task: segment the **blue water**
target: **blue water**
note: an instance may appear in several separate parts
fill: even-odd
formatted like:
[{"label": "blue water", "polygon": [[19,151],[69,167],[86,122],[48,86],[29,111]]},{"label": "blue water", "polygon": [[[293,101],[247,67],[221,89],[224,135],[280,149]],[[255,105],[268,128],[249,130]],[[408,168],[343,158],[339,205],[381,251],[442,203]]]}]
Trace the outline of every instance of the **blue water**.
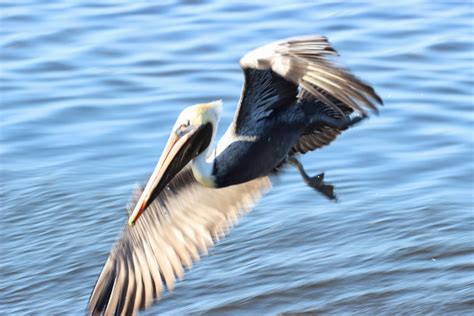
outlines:
[{"label": "blue water", "polygon": [[348,67],[375,87],[386,103],[380,114],[341,135],[331,146],[304,156],[303,161],[310,174],[325,171],[327,180],[335,185],[339,203],[331,203],[303,184],[297,172],[289,168],[273,181],[274,187],[248,216],[179,282],[172,294],[167,293],[146,315],[165,314],[253,315],[307,312],[321,314],[353,313],[358,314],[468,314],[474,311],[473,113],[474,61],[474,10],[472,1],[430,1],[334,2],[254,1],[242,3],[218,1],[2,1],[0,10],[1,200],[0,313],[5,315],[32,314],[84,314],[89,294],[126,216],[124,208],[135,183],[145,181],[159,156],[176,117],[183,107],[222,98],[226,110],[218,133],[222,133],[231,120],[243,81],[238,61],[245,52],[269,41],[302,34],[323,34],[329,38]]}]

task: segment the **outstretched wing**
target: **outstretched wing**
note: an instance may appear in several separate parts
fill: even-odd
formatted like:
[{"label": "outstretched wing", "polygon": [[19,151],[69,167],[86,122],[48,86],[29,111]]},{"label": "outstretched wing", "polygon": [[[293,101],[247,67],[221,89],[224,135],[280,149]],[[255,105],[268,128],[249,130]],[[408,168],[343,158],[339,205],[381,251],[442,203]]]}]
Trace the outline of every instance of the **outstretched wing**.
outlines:
[{"label": "outstretched wing", "polygon": [[[190,168],[188,167],[177,175],[141,216],[134,227],[125,226],[121,237],[115,244],[95,285],[88,304],[89,312],[93,315],[107,314],[126,315],[136,314],[137,310],[147,308],[158,298],[165,287],[172,291],[176,279],[181,279],[185,268],[190,268],[193,262],[203,254],[237,222],[239,216],[248,211],[270,185],[268,178],[261,178],[242,184],[219,189],[207,188],[197,183]],[[141,193],[141,189],[137,189],[129,209],[132,210]]]},{"label": "outstretched wing", "polygon": [[324,36],[301,36],[279,41],[260,47],[244,55],[240,61],[241,67],[247,69],[270,70],[282,77],[290,83],[298,85],[309,92],[322,101],[338,110],[338,105],[325,95],[329,95],[342,102],[347,106],[361,113],[366,114],[366,109],[377,111],[376,103],[382,103],[381,98],[375,93],[374,89],[364,83],[335,61],[333,57],[338,55],[336,51]]},{"label": "outstretched wing", "polygon": [[[245,129],[246,124],[252,124],[256,118],[267,117],[276,107],[284,105],[289,106],[295,102],[313,103],[314,111],[326,114],[330,117],[337,119],[356,111],[361,117],[367,116],[367,109],[377,113],[377,104],[383,104],[382,100],[371,87],[356,77],[347,69],[337,63],[335,59],[338,54],[325,37],[321,36],[301,36],[274,42],[256,49],[243,56],[240,63],[245,75],[245,80],[235,124],[238,133],[238,128]],[[328,144],[340,134],[341,130],[327,125],[319,125],[310,127],[293,148],[293,152],[305,152]]]}]

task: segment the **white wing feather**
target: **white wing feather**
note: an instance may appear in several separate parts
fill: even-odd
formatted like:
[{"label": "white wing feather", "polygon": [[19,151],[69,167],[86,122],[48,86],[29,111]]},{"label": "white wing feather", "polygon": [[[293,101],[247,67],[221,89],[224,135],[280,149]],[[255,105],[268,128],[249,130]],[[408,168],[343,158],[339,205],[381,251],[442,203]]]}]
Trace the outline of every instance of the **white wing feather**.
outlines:
[{"label": "white wing feather", "polygon": [[[172,291],[176,279],[182,279],[184,268],[188,268],[202,255],[234,225],[239,217],[251,209],[253,205],[270,186],[269,178],[264,177],[242,184],[219,189],[208,188],[201,185],[194,179],[191,169],[188,167],[174,178],[169,185],[147,209],[132,228],[125,225],[121,238],[115,244],[97,281],[89,301],[89,310],[92,315],[107,314],[135,314],[138,310],[147,308],[160,296],[164,286]],[[133,202],[128,206],[131,210],[142,192],[138,188],[134,194]]]}]

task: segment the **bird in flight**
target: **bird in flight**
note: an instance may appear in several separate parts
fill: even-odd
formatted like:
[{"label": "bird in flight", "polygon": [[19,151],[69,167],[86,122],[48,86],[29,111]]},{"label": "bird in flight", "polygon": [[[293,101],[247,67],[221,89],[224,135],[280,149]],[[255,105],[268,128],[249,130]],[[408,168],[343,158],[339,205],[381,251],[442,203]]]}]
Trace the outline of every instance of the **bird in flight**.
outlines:
[{"label": "bird in flight", "polygon": [[98,278],[89,300],[88,309],[91,315],[109,314],[130,315],[147,308],[158,299],[165,288],[172,291],[176,279],[181,279],[184,272],[234,225],[271,186],[269,176],[277,174],[281,167],[288,164],[296,168],[306,183],[329,199],[335,199],[332,185],[324,182],[324,174],[311,177],[305,171],[297,156],[330,144],[341,132],[368,116],[369,110],[377,114],[377,106],[383,103],[372,87],[366,84],[337,62],[337,53],[324,36],[300,36],[271,43],[250,51],[241,58],[240,63],[244,76],[242,93],[232,123],[215,146],[214,142],[222,106],[221,100],[184,108],[171,130],[171,134],[159,161],[145,187],[136,189],[129,207],[129,220],[115,244]]}]

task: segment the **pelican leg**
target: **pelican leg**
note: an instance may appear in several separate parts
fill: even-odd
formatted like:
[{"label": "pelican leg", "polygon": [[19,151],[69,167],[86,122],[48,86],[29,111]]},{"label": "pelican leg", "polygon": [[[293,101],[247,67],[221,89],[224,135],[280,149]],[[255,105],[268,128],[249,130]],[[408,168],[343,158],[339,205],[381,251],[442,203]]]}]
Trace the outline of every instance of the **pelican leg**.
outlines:
[{"label": "pelican leg", "polygon": [[287,160],[288,163],[296,168],[301,175],[306,184],[313,188],[319,192],[327,198],[331,200],[337,200],[337,199],[334,193],[334,186],[330,184],[324,183],[324,173],[317,175],[312,177],[307,174],[302,165],[300,161],[294,157],[288,157]]}]

